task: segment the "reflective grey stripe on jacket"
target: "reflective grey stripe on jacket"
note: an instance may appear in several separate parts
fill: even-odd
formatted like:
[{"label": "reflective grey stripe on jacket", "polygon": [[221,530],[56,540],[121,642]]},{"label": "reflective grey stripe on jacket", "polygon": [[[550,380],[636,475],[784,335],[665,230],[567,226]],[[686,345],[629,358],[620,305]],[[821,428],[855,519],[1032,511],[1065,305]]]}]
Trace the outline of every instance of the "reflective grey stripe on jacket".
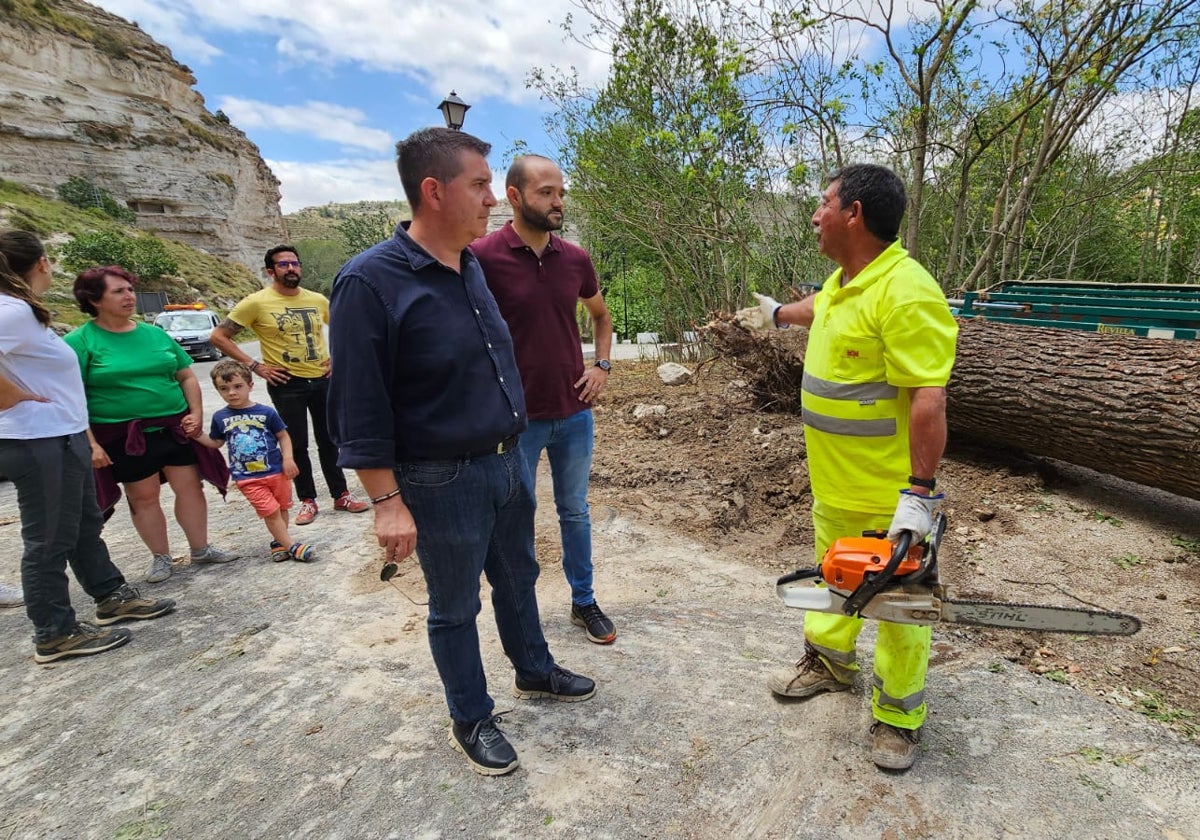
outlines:
[{"label": "reflective grey stripe on jacket", "polygon": [[900,389],[884,381],[876,382],[838,383],[822,379],[805,371],[802,380],[802,389],[818,397],[837,400],[868,401],[883,399],[897,399]]},{"label": "reflective grey stripe on jacket", "polygon": [[[819,378],[806,371],[803,376],[802,390],[814,396],[825,399],[866,403],[872,403],[877,400],[895,400],[899,393],[898,388],[885,382],[837,383]],[[871,437],[894,436],[898,430],[895,418],[869,419],[853,419],[831,416],[803,407],[802,418],[805,425],[823,432],[848,436]]]}]

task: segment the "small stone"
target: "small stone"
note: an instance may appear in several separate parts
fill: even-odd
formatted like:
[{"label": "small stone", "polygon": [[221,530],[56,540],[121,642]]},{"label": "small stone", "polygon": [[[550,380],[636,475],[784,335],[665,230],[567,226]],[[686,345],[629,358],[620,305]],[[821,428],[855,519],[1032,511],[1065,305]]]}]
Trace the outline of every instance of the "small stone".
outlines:
[{"label": "small stone", "polygon": [[662,382],[669,386],[675,386],[684,384],[692,378],[692,372],[682,365],[672,362],[668,362],[659,366],[656,371]]}]

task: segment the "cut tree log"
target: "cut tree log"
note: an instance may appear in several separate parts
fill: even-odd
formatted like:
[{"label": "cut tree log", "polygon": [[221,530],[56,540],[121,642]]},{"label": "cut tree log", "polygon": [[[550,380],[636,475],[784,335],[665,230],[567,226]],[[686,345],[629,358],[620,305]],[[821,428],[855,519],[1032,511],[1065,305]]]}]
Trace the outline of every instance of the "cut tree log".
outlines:
[{"label": "cut tree log", "polygon": [[[1008,446],[1033,454],[1053,458],[1200,500],[1200,341],[1164,340],[1025,326],[961,318],[957,358],[948,388],[947,417],[952,437]],[[792,330],[785,340],[779,333],[748,333],[729,318],[719,317],[704,329],[705,339],[719,356],[727,358],[748,378],[751,390],[763,405],[795,412],[798,408],[805,331]]]},{"label": "cut tree log", "polygon": [[1200,341],[1143,338],[989,322],[979,319],[961,319],[957,359],[948,388],[948,420],[952,434],[1014,447],[1200,500]]}]

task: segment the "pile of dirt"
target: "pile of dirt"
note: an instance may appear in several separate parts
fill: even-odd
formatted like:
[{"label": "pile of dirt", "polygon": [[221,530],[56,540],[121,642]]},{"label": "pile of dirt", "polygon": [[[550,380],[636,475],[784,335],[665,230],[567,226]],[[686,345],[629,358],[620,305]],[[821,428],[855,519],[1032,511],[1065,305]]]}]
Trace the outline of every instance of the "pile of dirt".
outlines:
[{"label": "pile of dirt", "polygon": [[[941,555],[941,576],[961,597],[1107,609],[1138,615],[1144,628],[1126,639],[940,626],[934,634],[951,634],[994,649],[999,656],[1041,675],[1154,718],[1200,741],[1200,503],[1083,469],[1016,453],[953,445],[938,475],[950,524]],[[812,564],[811,498],[801,421],[795,413],[761,410],[749,377],[720,360],[703,363],[687,385],[669,387],[660,382],[654,362],[621,363],[596,406],[596,441],[591,502],[635,511],[639,517],[669,527],[732,558],[777,573]]]}]

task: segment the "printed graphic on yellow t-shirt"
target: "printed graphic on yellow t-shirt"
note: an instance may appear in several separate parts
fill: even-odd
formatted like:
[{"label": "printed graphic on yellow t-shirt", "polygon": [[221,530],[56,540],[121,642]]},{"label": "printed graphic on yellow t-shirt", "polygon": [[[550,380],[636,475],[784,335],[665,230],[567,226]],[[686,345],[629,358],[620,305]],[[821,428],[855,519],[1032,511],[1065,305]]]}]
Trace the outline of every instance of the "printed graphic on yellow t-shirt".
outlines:
[{"label": "printed graphic on yellow t-shirt", "polygon": [[287,296],[268,288],[244,298],[228,315],[235,323],[251,329],[259,339],[263,361],[268,365],[286,368],[291,375],[307,378],[319,378],[327,373],[323,364],[328,357],[323,328],[328,321],[328,300],[322,295],[301,288],[297,295]]}]

